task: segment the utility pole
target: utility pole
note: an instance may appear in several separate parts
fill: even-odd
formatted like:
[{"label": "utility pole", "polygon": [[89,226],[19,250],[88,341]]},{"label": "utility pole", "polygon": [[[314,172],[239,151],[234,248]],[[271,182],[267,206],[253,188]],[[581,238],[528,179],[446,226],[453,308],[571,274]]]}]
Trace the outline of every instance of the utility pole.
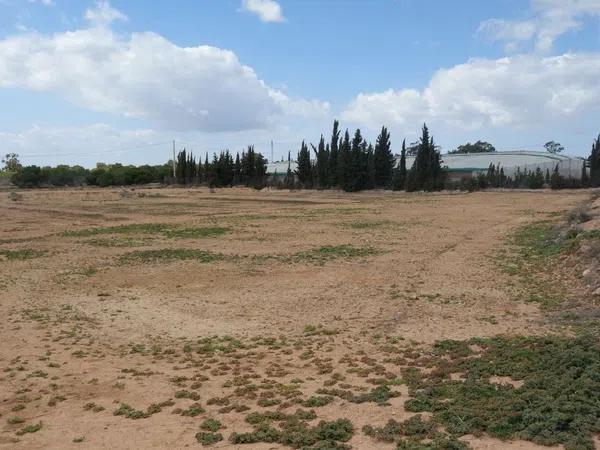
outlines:
[{"label": "utility pole", "polygon": [[173,155],[172,162],[173,178],[177,177],[176,176],[176,165],[175,158],[176,160],[175,140],[173,140]]}]

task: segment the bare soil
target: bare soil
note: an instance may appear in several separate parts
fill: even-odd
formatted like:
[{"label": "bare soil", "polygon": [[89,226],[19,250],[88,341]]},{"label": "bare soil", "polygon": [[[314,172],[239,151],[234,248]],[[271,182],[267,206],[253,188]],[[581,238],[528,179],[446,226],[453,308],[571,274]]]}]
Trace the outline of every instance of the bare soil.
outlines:
[{"label": "bare soil", "polygon": [[[428,348],[435,340],[553,332],[535,303],[518,302],[516,281],[498,268],[495,258],[510,245],[506,239],[517,227],[538,220],[549,220],[569,211],[590,196],[586,191],[492,192],[465,194],[424,194],[255,191],[226,189],[211,193],[206,189],[73,189],[24,191],[17,202],[3,194],[0,198],[0,409],[0,448],[179,448],[201,446],[194,437],[206,417],[221,420],[224,439],[214,448],[235,448],[227,439],[232,432],[252,431],[243,418],[250,411],[280,410],[290,413],[323,386],[349,385],[356,392],[368,392],[379,377],[401,379],[401,363],[391,361],[386,344],[413,351]],[[356,433],[348,443],[355,449],[394,448],[374,441],[359,430],[365,424],[381,426],[391,418],[402,420],[414,415],[403,410],[408,390],[399,382],[399,397],[389,399],[389,406],[351,402],[337,397],[329,404],[314,408],[320,420],[351,419]],[[528,449],[539,447],[527,442],[502,442],[483,437],[466,437],[474,449]],[[137,421],[114,413],[123,402],[140,411],[170,399],[175,403]],[[176,408],[185,409],[198,402],[205,412],[193,417],[171,413]],[[40,431],[16,435],[26,426],[42,423]],[[276,444],[247,444],[244,449],[281,448]],[[246,412],[223,412],[227,404],[248,407]],[[274,398],[279,404],[259,407],[259,399]],[[144,228],[149,224],[160,224],[171,233]],[[193,392],[199,399],[181,398],[181,391]],[[197,259],[198,251],[207,252],[209,260]]]}]

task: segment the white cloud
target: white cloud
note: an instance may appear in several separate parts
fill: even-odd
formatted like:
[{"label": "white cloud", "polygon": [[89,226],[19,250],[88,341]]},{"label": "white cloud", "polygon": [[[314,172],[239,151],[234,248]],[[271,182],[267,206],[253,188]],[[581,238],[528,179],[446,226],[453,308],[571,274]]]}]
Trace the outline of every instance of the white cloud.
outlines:
[{"label": "white cloud", "polygon": [[242,0],[242,9],[257,15],[262,22],[284,22],[285,20],[280,4],[274,0]]},{"label": "white cloud", "polygon": [[98,161],[108,161],[127,160],[132,158],[142,161],[147,160],[148,154],[158,147],[161,151],[158,161],[168,160],[168,142],[160,142],[166,138],[149,129],[127,130],[119,130],[105,124],[98,123],[84,126],[61,127],[36,125],[19,132],[0,132],[0,139],[7,150],[18,154],[25,164],[57,164],[61,163],[93,165]]},{"label": "white cloud", "polygon": [[105,26],[115,21],[127,21],[128,19],[126,15],[111,6],[108,1],[97,1],[95,7],[91,9],[87,9],[84,17],[90,24],[98,26]]},{"label": "white cloud", "polygon": [[482,22],[479,28],[481,34],[494,41],[502,41],[506,43],[506,51],[513,51],[519,48],[520,43],[535,40],[535,46],[537,50],[546,52],[551,50],[556,39],[567,32],[581,28],[583,18],[593,16],[600,16],[600,0],[531,0],[532,18],[525,20],[518,20],[514,21],[499,19],[492,19]]},{"label": "white cloud", "polygon": [[600,85],[597,81],[597,75],[600,71],[600,53],[585,54],[568,54],[551,57],[541,57],[534,55],[524,55],[493,60],[478,59],[436,72],[424,90],[389,90],[378,93],[359,94],[348,106],[341,117],[374,128],[386,125],[415,128],[415,124],[431,121],[466,130],[486,128],[520,128],[567,120],[587,111],[600,111]]},{"label": "white cloud", "polygon": [[[318,116],[328,113],[328,103],[293,99],[269,86],[257,76],[253,69],[240,63],[234,52],[210,46],[179,47],[156,33],[135,33],[129,36],[117,34],[104,25],[91,28],[49,35],[35,33],[12,36],[0,41],[0,87],[18,87],[37,91],[54,92],[75,104],[88,109],[128,117],[151,119],[169,130],[234,131],[269,127],[287,115],[306,116]],[[116,16],[110,13],[102,16],[105,23]]]}]

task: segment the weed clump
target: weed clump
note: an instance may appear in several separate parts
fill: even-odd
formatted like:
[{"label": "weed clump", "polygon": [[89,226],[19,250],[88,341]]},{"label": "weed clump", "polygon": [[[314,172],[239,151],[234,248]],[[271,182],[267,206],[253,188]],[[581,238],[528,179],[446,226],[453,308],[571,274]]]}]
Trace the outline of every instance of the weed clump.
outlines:
[{"label": "weed clump", "polygon": [[204,420],[200,427],[204,430],[214,432],[218,431],[222,426],[221,422],[215,419],[209,419],[211,418]]},{"label": "weed clump", "polygon": [[212,445],[223,440],[223,435],[220,433],[204,432],[200,432],[196,434],[196,440],[204,446]]}]

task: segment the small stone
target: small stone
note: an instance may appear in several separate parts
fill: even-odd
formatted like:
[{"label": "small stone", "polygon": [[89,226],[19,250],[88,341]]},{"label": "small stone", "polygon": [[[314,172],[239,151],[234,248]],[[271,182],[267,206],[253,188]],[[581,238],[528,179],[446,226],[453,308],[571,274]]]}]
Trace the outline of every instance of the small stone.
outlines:
[{"label": "small stone", "polygon": [[593,293],[594,296],[600,296],[600,287],[596,289]]}]

